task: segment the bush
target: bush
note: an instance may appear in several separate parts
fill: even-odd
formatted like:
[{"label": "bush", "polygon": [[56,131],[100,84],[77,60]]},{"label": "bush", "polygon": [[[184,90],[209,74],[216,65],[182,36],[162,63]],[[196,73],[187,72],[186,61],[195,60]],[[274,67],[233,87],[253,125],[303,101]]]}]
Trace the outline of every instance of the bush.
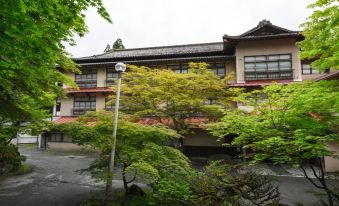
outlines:
[{"label": "bush", "polygon": [[151,199],[150,204],[153,205],[162,205],[167,206],[176,205],[191,205],[193,204],[194,196],[189,184],[187,182],[174,179],[164,178],[155,183],[153,186],[153,191],[151,195]]},{"label": "bush", "polygon": [[20,155],[19,151],[18,153],[18,148],[14,145],[0,145],[0,175],[6,174],[7,173],[16,171],[22,166],[22,162],[25,161],[25,157]]},{"label": "bush", "polygon": [[215,161],[208,166],[204,172],[200,172],[190,178],[191,187],[195,196],[196,196],[198,205],[230,205],[234,206],[251,205],[264,205],[268,203],[273,203],[273,206],[279,202],[279,192],[277,186],[273,185],[268,177],[259,175],[259,174],[243,165],[230,165],[226,164],[221,161]]}]

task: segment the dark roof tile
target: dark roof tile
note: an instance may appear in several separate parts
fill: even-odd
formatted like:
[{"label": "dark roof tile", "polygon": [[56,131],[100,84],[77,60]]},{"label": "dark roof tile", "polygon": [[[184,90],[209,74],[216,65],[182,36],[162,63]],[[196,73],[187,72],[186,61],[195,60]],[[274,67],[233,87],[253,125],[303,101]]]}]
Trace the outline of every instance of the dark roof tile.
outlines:
[{"label": "dark roof tile", "polygon": [[75,61],[87,60],[92,59],[113,59],[133,57],[157,56],[163,56],[187,54],[195,54],[214,53],[223,51],[223,42],[216,42],[214,43],[193,44],[183,45],[179,45],[159,47],[136,48],[130,49],[119,50],[92,56],[82,57],[78,58],[74,58]]}]

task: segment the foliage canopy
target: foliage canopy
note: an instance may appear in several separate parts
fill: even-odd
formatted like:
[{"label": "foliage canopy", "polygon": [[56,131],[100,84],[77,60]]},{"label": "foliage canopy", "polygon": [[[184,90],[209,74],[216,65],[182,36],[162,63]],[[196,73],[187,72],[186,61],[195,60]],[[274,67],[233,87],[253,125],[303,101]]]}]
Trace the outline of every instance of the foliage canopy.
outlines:
[{"label": "foliage canopy", "polygon": [[64,43],[75,44],[73,37],[75,35],[83,36],[87,31],[84,12],[90,7],[95,7],[100,15],[105,19],[110,21],[109,16],[104,7],[101,0],[68,0],[62,1],[54,0],[50,1],[38,0],[28,1],[24,0],[16,1],[1,1],[0,20],[1,18],[0,29],[1,36],[0,43],[0,100],[0,125],[11,123],[16,126],[16,122],[31,121],[29,122],[40,121],[47,116],[55,100],[56,96],[62,96],[63,90],[60,84],[72,84],[71,80],[62,72],[64,68],[70,71],[78,71],[78,70],[65,51]]},{"label": "foliage canopy", "polygon": [[299,43],[301,50],[301,57],[308,59],[316,59],[312,64],[314,68],[318,68],[324,70],[330,68],[339,69],[339,9],[338,0],[318,0],[314,3],[309,5],[308,8],[315,9],[312,14],[312,15],[307,18],[306,22],[301,25],[305,39]]},{"label": "foliage canopy", "polygon": [[[152,69],[144,67],[129,66],[129,71],[123,75],[123,83],[121,89],[122,94],[121,99],[122,104],[121,109],[126,113],[131,114],[138,119],[148,117],[155,118],[159,123],[163,123],[164,120],[168,119],[173,123],[170,127],[182,134],[184,134],[189,129],[185,123],[185,119],[198,115],[203,115],[209,118],[217,117],[221,115],[221,109],[226,104],[225,91],[225,82],[228,78],[221,79],[211,71],[206,63],[190,63],[187,74],[177,73],[169,69]],[[205,103],[212,98],[215,104],[211,105]]]}]

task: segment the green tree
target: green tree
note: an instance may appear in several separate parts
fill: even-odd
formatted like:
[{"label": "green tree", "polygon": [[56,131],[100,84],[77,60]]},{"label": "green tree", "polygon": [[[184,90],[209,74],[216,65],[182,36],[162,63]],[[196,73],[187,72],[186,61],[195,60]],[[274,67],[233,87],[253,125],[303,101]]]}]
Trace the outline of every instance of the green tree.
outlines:
[{"label": "green tree", "polygon": [[21,122],[25,122],[38,123],[48,116],[57,96],[63,96],[63,89],[59,84],[68,84],[72,85],[72,81],[62,72],[67,71],[78,71],[75,64],[69,57],[65,50],[64,43],[74,45],[73,35],[83,36],[87,31],[84,11],[91,7],[95,7],[100,15],[108,21],[111,21],[108,14],[102,4],[101,0],[70,0],[60,1],[54,0],[50,1],[40,0],[18,0],[16,1],[1,1],[0,17],[1,21],[0,26],[0,32],[1,36],[0,41],[0,109],[0,129],[1,137],[0,144],[7,144],[16,134],[15,130],[19,130],[19,126]]},{"label": "green tree", "polygon": [[125,47],[122,42],[122,40],[123,39],[119,38],[113,43],[112,48],[113,51],[119,50],[121,50],[125,49]]},{"label": "green tree", "polygon": [[[250,107],[246,112],[239,110],[227,111],[222,119],[219,123],[213,124],[207,126],[211,133],[217,136],[222,137],[229,134],[238,135],[231,144],[242,148],[249,152],[245,157],[253,163],[257,163],[268,160],[278,164],[282,163],[291,165],[295,167],[299,167],[309,181],[316,187],[325,191],[328,197],[328,204],[333,205],[338,196],[327,184],[325,178],[324,165],[322,159],[324,156],[336,157],[334,153],[328,149],[326,143],[338,141],[338,134],[336,130],[339,126],[338,121],[338,117],[334,114],[339,112],[339,86],[338,81],[323,81],[319,82],[310,82],[290,84],[286,86],[277,84],[273,84],[262,89],[240,94],[234,100]],[[311,178],[314,174],[317,180]],[[312,171],[311,174],[307,171]]]},{"label": "green tree", "polygon": [[106,53],[112,50],[111,49],[111,48],[109,44],[108,43],[104,51]]},{"label": "green tree", "polygon": [[[163,123],[166,119],[172,122],[171,128],[184,135],[188,130],[187,124],[185,123],[185,119],[198,115],[202,115],[208,118],[214,118],[221,115],[221,109],[225,104],[225,82],[207,68],[207,63],[190,63],[188,73],[184,74],[177,73],[169,69],[152,69],[145,67],[128,66],[129,71],[123,75],[123,80],[121,89],[122,93],[121,100],[122,104],[121,108],[125,113],[129,113],[139,120],[150,116],[156,119],[159,123]],[[215,105],[207,105],[206,103],[209,99],[214,99]]]},{"label": "green tree", "polygon": [[104,51],[106,53],[112,51],[122,50],[126,48],[125,47],[122,42],[122,40],[123,39],[119,38],[112,44],[112,48],[109,43],[108,45],[107,43],[107,45]]},{"label": "green tree", "polygon": [[[170,146],[172,140],[180,136],[175,131],[164,127],[143,125],[136,123],[129,122],[127,118],[120,118],[117,134],[116,157],[115,164],[122,167],[122,177],[126,195],[130,195],[135,190],[136,186],[132,184],[137,180],[141,180],[151,185],[163,178],[175,179],[177,181],[183,180],[190,171],[190,165],[188,159],[178,150]],[[101,152],[100,157],[92,163],[89,168],[95,178],[106,179],[107,175],[109,159],[109,154],[111,147],[111,137],[113,129],[113,112],[99,112],[89,113],[79,118],[76,122],[56,125],[51,129],[60,131],[72,137],[75,142],[81,145],[89,145]]]},{"label": "green tree", "polygon": [[223,161],[219,160],[210,163],[204,170],[204,172],[198,172],[194,175],[190,177],[190,183],[193,193],[196,197],[198,205],[211,205],[215,206],[228,205],[236,206],[249,205],[267,205],[271,202],[275,206],[279,201],[279,192],[278,187],[271,183],[271,177],[260,175],[253,169],[241,164],[233,164],[231,165],[227,164]]},{"label": "green tree", "polygon": [[339,69],[339,11],[338,0],[318,0],[314,3],[309,5],[308,8],[315,9],[310,17],[307,18],[306,22],[301,25],[305,39],[299,43],[301,50],[301,57],[305,59],[316,59],[312,64],[313,67],[318,68],[322,70],[329,68]]}]

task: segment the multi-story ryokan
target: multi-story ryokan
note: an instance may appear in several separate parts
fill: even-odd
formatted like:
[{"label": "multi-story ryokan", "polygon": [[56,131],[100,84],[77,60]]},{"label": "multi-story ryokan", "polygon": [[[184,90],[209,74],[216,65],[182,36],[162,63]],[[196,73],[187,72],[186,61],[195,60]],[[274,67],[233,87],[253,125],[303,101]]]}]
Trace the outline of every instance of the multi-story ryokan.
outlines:
[{"label": "multi-story ryokan", "polygon": [[[82,115],[87,111],[95,111],[107,109],[107,98],[112,92],[111,86],[117,74],[114,69],[114,65],[118,62],[161,69],[171,69],[179,73],[187,73],[188,62],[207,62],[215,74],[222,77],[232,72],[236,75],[231,83],[232,86],[253,88],[268,84],[274,81],[286,84],[295,81],[302,81],[308,79],[331,79],[339,77],[339,73],[329,70],[321,74],[315,69],[310,67],[310,61],[300,61],[300,50],[296,43],[304,38],[300,33],[276,26],[264,19],[257,26],[238,36],[223,35],[221,42],[183,45],[128,49],[120,50],[86,57],[74,58],[75,62],[81,66],[82,74],[68,73],[69,77],[74,80],[80,89],[78,90],[67,88],[67,98],[58,100],[53,112],[53,118],[56,123],[63,123],[73,121],[78,115]],[[200,129],[183,139],[183,152],[192,156],[204,156],[229,152],[218,143],[215,138]],[[58,145],[64,145],[71,144],[72,140],[60,133],[53,133],[44,135],[43,145],[52,147]],[[327,170],[334,170],[330,164]]]}]

